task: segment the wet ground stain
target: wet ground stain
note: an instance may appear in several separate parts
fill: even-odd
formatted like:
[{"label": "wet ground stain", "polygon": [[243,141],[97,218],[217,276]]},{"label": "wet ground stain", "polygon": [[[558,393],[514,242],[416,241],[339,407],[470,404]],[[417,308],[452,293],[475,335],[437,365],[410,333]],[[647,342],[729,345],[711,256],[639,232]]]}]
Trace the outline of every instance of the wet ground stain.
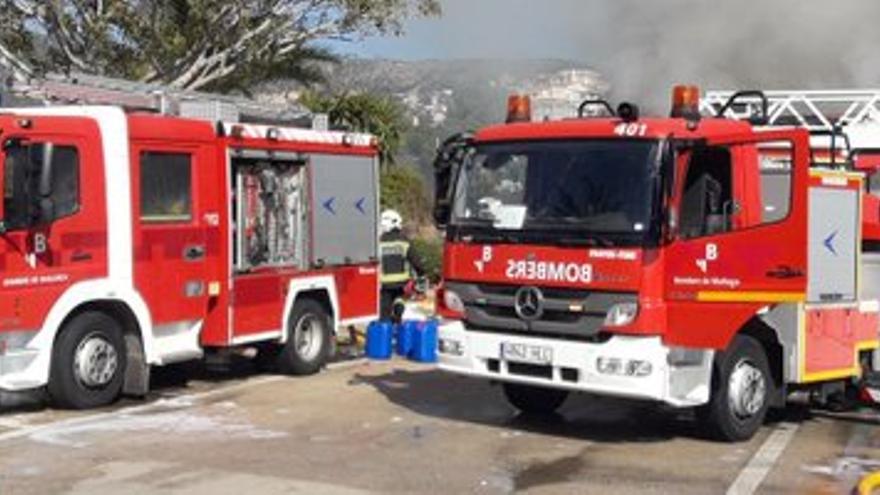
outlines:
[{"label": "wet ground stain", "polygon": [[532,463],[517,471],[513,478],[513,485],[514,491],[525,490],[536,487],[573,481],[575,476],[586,469],[587,465],[585,458],[586,454],[586,448],[576,454],[549,461]]}]

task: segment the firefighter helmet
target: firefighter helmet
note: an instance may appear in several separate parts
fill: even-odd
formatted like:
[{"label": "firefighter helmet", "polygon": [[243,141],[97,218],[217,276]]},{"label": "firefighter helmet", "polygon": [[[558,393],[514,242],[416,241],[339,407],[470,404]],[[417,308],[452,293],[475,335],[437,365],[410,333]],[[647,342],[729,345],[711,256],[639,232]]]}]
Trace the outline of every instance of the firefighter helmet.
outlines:
[{"label": "firefighter helmet", "polygon": [[403,221],[401,216],[396,210],[386,209],[381,214],[381,230],[383,234],[396,230],[398,230],[402,228]]}]

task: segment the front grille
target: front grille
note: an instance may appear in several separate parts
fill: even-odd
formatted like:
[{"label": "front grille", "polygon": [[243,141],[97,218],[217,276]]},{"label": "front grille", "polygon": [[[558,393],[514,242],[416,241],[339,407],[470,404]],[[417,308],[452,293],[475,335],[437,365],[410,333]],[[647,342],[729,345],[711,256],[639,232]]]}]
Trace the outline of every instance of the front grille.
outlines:
[{"label": "front grille", "polygon": [[552,379],[553,370],[552,366],[529,364],[524,363],[508,362],[508,371],[510,374],[517,375],[548,379]]},{"label": "front grille", "polygon": [[637,294],[548,287],[540,287],[544,303],[541,318],[530,321],[524,320],[517,315],[515,308],[515,295],[521,286],[494,284],[475,284],[448,282],[446,286],[460,296],[465,306],[465,322],[467,328],[485,331],[508,332],[517,332],[552,337],[590,340],[600,338],[600,331],[608,311],[613,305],[625,302],[636,302]]}]

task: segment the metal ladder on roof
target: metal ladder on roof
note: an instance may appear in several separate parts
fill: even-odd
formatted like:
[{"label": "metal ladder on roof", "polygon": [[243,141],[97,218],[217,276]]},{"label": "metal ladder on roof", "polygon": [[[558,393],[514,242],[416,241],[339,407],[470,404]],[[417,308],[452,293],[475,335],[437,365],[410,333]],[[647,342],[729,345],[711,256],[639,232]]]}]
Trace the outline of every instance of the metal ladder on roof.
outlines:
[{"label": "metal ladder on roof", "polygon": [[[805,127],[811,131],[834,132],[851,124],[880,123],[880,89],[858,89],[848,90],[764,91],[768,101],[767,126],[781,126],[792,125]],[[724,117],[740,120],[747,120],[761,114],[760,101],[757,97],[746,97],[725,112]],[[735,92],[731,91],[708,91],[700,101],[700,109],[703,114],[717,116],[718,112]]]},{"label": "metal ladder on roof", "polygon": [[215,121],[281,124],[310,127],[312,123],[310,113],[299,105],[268,105],[245,97],[175,89],[165,86],[83,74],[62,75],[58,74],[49,74],[41,78],[36,78],[26,82],[10,81],[5,89],[15,96],[46,105],[115,105],[131,111],[145,111],[161,114]]}]

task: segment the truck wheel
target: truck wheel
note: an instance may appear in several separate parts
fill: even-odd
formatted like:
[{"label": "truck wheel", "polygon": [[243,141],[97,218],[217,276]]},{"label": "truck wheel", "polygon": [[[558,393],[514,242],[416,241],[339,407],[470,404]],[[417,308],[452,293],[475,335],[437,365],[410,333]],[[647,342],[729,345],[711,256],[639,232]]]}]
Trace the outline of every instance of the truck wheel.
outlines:
[{"label": "truck wheel", "polygon": [[505,396],[508,402],[524,414],[537,415],[546,415],[554,413],[565,401],[569,393],[566,391],[549,388],[540,387],[511,383],[504,383],[503,388]]},{"label": "truck wheel", "polygon": [[91,311],[77,315],[62,327],[54,345],[48,387],[48,391],[54,405],[65,408],[80,409],[92,408],[110,404],[119,396],[123,383],[126,366],[126,353],[121,325],[114,319],[103,313]]},{"label": "truck wheel", "polygon": [[321,304],[311,299],[300,299],[294,305],[290,318],[287,341],[278,355],[278,369],[283,373],[295,375],[307,375],[317,373],[328,359],[331,349],[331,328],[332,324],[330,316]]},{"label": "truck wheel", "polygon": [[750,439],[762,425],[768,410],[770,394],[773,388],[773,384],[766,355],[758,341],[748,336],[739,335],[735,337],[729,348],[717,356],[713,368],[712,388],[710,402],[697,410],[698,417],[705,425],[713,436],[721,440],[732,442]]}]

